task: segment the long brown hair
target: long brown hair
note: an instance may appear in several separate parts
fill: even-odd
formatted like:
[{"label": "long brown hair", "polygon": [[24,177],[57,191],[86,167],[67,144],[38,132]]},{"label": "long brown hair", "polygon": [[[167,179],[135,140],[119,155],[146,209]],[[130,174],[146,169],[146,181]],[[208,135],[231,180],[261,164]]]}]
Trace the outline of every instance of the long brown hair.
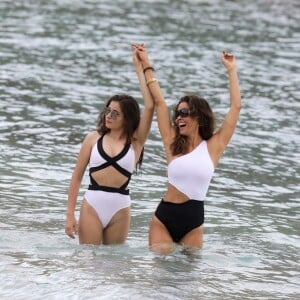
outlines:
[{"label": "long brown hair", "polygon": [[[214,134],[215,128],[215,117],[213,112],[207,101],[202,97],[194,95],[189,95],[181,97],[174,109],[175,113],[178,110],[178,106],[183,102],[187,102],[190,112],[190,116],[196,118],[198,122],[199,126],[199,134],[203,140],[208,140]],[[173,116],[173,122],[175,130],[175,137],[173,142],[171,145],[171,150],[173,155],[184,154],[188,153],[188,147],[187,136],[180,135],[179,128],[175,122],[176,118],[174,112]]]},{"label": "long brown hair", "polygon": [[[107,102],[103,110],[99,113],[96,131],[102,136],[111,131],[106,127],[105,120],[105,109],[109,106],[111,102],[118,102],[120,105],[121,111],[124,117],[124,134],[126,137],[126,144],[130,144],[132,141],[134,133],[138,127],[140,122],[140,110],[139,106],[137,102],[133,97],[126,94],[118,94],[111,97]],[[144,148],[136,165],[140,167],[142,163]]]}]

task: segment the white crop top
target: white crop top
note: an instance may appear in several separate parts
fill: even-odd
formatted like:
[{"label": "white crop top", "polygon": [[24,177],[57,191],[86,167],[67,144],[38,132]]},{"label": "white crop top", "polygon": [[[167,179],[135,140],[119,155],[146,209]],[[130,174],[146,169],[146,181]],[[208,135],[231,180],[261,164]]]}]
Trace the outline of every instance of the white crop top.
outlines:
[{"label": "white crop top", "polygon": [[208,190],[210,182],[212,178],[214,171],[214,166],[208,151],[207,145],[207,141],[202,141],[193,151],[189,153],[176,158],[171,161],[168,166],[168,180],[170,184],[186,195],[191,199],[198,200],[204,200]]}]

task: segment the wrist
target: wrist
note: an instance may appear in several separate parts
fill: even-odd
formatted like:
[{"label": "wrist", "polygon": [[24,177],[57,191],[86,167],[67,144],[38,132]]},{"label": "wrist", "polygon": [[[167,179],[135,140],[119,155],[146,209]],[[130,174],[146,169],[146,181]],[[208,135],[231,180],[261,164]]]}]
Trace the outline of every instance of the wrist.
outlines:
[{"label": "wrist", "polygon": [[227,73],[230,75],[236,73],[237,69],[236,71],[236,67],[232,67],[234,68],[227,69]]},{"label": "wrist", "polygon": [[143,69],[143,73],[145,74],[148,70],[152,70],[153,73],[155,71],[154,67],[153,67],[150,65],[144,68]]},{"label": "wrist", "polygon": [[144,61],[142,61],[142,65],[143,69],[147,67],[151,66],[150,61],[148,60]]}]

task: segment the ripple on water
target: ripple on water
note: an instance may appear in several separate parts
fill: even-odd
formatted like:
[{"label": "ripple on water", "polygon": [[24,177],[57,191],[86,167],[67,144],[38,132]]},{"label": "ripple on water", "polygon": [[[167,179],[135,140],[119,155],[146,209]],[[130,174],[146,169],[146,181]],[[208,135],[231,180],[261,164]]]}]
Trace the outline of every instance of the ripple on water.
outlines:
[{"label": "ripple on water", "polygon": [[[225,7],[219,0],[203,3],[192,1],[142,1],[134,3],[122,0],[109,3],[88,1],[13,2],[5,0],[0,2],[2,34],[0,38],[1,73],[0,124],[0,160],[1,168],[0,191],[1,202],[0,215],[0,268],[1,298],[6,299],[22,299],[29,294],[31,299],[50,298],[93,298],[101,295],[101,299],[198,299],[200,294],[206,299],[262,298],[267,299],[299,299],[299,143],[299,58],[298,1],[290,0],[285,2],[256,0],[248,3],[228,2]],[[130,48],[131,42],[144,42],[147,46],[168,104],[172,107],[180,96],[186,93],[195,93],[205,95],[222,121],[228,107],[227,79],[220,61],[220,51],[225,48],[236,53],[243,100],[243,107],[236,132],[217,169],[206,199],[205,243],[203,250],[188,255],[179,246],[172,255],[162,256],[150,252],[148,248],[148,234],[150,218],[165,191],[166,179],[166,162],[156,118],[145,147],[144,165],[134,176],[130,186],[132,201],[132,222],[128,240],[125,245],[96,247],[78,245],[78,240],[68,239],[64,234],[64,223],[68,184],[83,137],[95,127],[100,108],[113,93],[128,92],[141,101],[137,80],[132,66]],[[88,179],[85,174],[78,205],[82,198]]]}]

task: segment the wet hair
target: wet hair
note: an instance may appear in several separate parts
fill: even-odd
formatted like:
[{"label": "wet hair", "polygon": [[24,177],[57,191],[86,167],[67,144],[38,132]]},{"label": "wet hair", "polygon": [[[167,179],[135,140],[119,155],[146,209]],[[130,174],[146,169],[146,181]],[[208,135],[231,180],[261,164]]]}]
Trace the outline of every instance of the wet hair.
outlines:
[{"label": "wet hair", "polygon": [[[138,104],[136,100],[131,96],[124,94],[118,94],[113,96],[109,99],[105,105],[104,109],[99,113],[96,130],[102,137],[111,130],[105,126],[105,110],[109,106],[111,102],[118,102],[120,106],[124,121],[123,130],[124,128],[124,134],[126,137],[126,144],[130,144],[132,142],[134,133],[138,127],[140,122],[140,109]],[[143,155],[144,150],[143,148],[139,159],[136,166],[139,167],[142,165]]]},{"label": "wet hair", "polygon": [[182,97],[177,104],[174,109],[173,120],[175,131],[175,137],[173,142],[171,145],[171,150],[173,155],[184,154],[188,153],[188,147],[187,136],[180,135],[179,128],[175,122],[176,118],[175,117],[175,113],[178,109],[179,105],[184,102],[186,102],[189,108],[190,112],[190,116],[197,119],[199,126],[199,134],[203,140],[207,140],[213,136],[215,129],[215,117],[213,112],[207,101],[202,97],[194,95],[188,95]]}]

